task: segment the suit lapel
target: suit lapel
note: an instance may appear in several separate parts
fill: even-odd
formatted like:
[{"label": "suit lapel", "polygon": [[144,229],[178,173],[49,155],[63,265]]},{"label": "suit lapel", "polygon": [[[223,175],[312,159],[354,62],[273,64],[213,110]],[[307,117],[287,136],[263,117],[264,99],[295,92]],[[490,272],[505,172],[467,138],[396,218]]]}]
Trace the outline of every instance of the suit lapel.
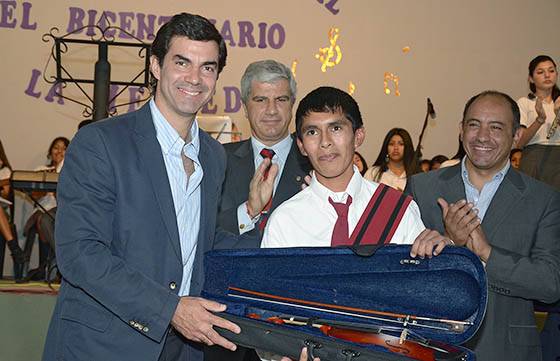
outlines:
[{"label": "suit lapel", "polygon": [[442,197],[449,203],[453,203],[461,199],[466,199],[465,189],[463,181],[461,175],[461,165],[460,164],[443,169],[439,178],[440,180],[441,193]]},{"label": "suit lapel", "polygon": [[216,222],[210,220],[215,219],[217,212],[217,202],[214,198],[218,197],[219,186],[218,182],[223,179],[223,175],[216,174],[216,170],[221,168],[215,164],[211,147],[209,143],[211,138],[203,131],[199,129],[200,144],[199,159],[203,172],[203,178],[201,184],[201,197],[200,228],[197,244],[196,259],[202,259],[200,256],[210,249],[211,243],[204,240],[213,238],[215,230],[211,223]]},{"label": "suit lapel", "polygon": [[249,186],[252,178],[255,172],[254,160],[253,155],[253,151],[250,139],[245,141],[239,146],[230,159],[233,163],[231,168],[235,170],[236,178],[237,176],[239,181],[235,182],[236,192],[238,196],[239,202],[247,200],[249,192]]},{"label": "suit lapel", "polygon": [[525,186],[525,185],[520,175],[510,167],[506,175],[495,194],[489,206],[482,223],[483,228],[486,234],[487,239],[497,239],[494,235],[499,229],[499,227],[504,220],[510,217],[511,210],[518,209],[517,204],[521,201]]},{"label": "suit lapel", "polygon": [[152,185],[152,189],[154,193],[164,223],[174,250],[179,260],[182,260],[178,230],[174,205],[166,169],[160,145],[157,140],[155,128],[153,124],[149,103],[146,103],[137,114],[137,122],[134,138],[136,142],[139,156],[146,170]]},{"label": "suit lapel", "polygon": [[277,206],[292,196],[300,190],[301,185],[306,174],[304,163],[305,161],[300,153],[295,139],[292,136],[293,141],[281,175],[279,183],[273,198],[271,210],[273,211]]},{"label": "suit lapel", "polygon": [[433,228],[442,233],[445,232],[441,207],[437,203],[437,198],[441,197],[448,203],[453,203],[461,199],[466,198],[463,183],[460,172],[460,165],[439,170],[437,174],[436,183],[433,184],[434,192],[435,198],[429,195],[419,196],[421,198],[427,198],[429,203],[425,205],[427,209],[431,209],[432,211],[426,212],[422,211],[422,219],[428,228]]}]

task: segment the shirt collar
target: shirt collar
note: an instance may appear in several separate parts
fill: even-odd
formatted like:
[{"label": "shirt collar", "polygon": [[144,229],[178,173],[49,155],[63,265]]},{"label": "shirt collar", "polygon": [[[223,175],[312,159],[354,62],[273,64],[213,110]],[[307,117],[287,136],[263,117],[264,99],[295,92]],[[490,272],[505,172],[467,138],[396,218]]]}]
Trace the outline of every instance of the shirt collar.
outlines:
[{"label": "shirt collar", "polygon": [[[461,172],[463,180],[467,185],[473,186],[469,178],[468,169],[466,165],[466,160],[467,156],[464,156],[461,162]],[[508,171],[510,167],[510,161],[508,160],[505,166],[499,171],[495,174],[490,182],[495,181],[499,181],[503,180]]]},{"label": "shirt collar", "polygon": [[162,150],[165,155],[171,154],[176,155],[180,155],[186,145],[193,148],[196,154],[199,154],[200,146],[199,127],[196,118],[193,122],[190,130],[191,140],[188,144],[182,139],[178,133],[165,118],[156,105],[154,99],[151,99],[149,103],[154,125],[156,129],[157,138]]},{"label": "shirt collar", "polygon": [[261,150],[265,148],[272,149],[275,153],[275,157],[279,157],[281,159],[286,159],[290,151],[293,141],[292,136],[288,134],[289,135],[277,143],[271,146],[267,146],[261,142],[253,136],[251,138],[251,142],[255,160],[260,154]]},{"label": "shirt collar", "polygon": [[309,186],[314,193],[321,199],[327,200],[330,196],[335,203],[341,203],[345,202],[349,194],[355,200],[361,189],[362,183],[362,177],[357,167],[353,165],[353,175],[345,191],[341,192],[334,192],[326,187],[317,180],[316,175],[314,170],[312,173],[312,178]]}]

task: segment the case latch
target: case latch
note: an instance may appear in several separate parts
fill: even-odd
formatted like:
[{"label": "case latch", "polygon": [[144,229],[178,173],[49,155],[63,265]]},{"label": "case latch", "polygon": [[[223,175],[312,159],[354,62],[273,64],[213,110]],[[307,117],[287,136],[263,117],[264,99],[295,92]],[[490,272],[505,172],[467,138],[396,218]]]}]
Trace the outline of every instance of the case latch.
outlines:
[{"label": "case latch", "polygon": [[399,263],[402,265],[408,264],[413,265],[418,265],[422,262],[418,259],[401,259]]},{"label": "case latch", "polygon": [[322,344],[314,341],[312,340],[306,340],[305,339],[304,344],[307,348],[308,354],[308,359],[309,361],[313,361],[316,356],[315,357],[314,352],[317,348],[318,349],[322,348]]},{"label": "case latch", "polygon": [[351,361],[356,358],[360,357],[360,353],[356,351],[349,349],[345,349],[340,352],[344,355],[344,357],[345,361]]}]

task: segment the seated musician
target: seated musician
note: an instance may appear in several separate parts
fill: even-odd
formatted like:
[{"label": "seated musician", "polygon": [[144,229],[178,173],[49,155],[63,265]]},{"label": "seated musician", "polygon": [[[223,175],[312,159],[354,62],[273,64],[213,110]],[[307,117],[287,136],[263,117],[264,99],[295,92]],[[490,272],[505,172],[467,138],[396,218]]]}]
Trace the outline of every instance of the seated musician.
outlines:
[{"label": "seated musician", "polygon": [[[33,192],[33,196],[43,208],[37,207],[32,215],[28,219],[24,228],[24,233],[27,237],[25,249],[27,257],[30,257],[31,251],[36,234],[39,234],[39,269],[28,271],[28,277],[35,280],[40,280],[45,278],[45,267],[47,263],[47,258],[49,254],[54,257],[54,218],[56,211],[56,198],[54,192]],[[49,162],[47,165],[36,168],[35,171],[46,171],[59,173],[62,167],[67,146],[69,145],[69,140],[64,137],[57,137],[51,143],[47,155]]]},{"label": "seated musician", "polygon": [[[15,266],[17,268],[21,268],[25,261],[25,256],[23,251],[20,247],[17,240],[14,236],[11,224],[9,223],[9,219],[4,206],[10,204],[6,202],[0,202],[0,234],[7,243],[9,249]],[[10,197],[10,185],[9,181],[12,172],[11,167],[3,148],[1,141],[0,142],[0,197],[4,200],[8,201]],[[20,277],[19,272],[16,272],[15,279]],[[0,267],[4,267],[1,264]]]},{"label": "seated musician", "polygon": [[[272,214],[266,227],[261,247],[336,246],[351,245],[352,241],[350,236],[358,224],[364,211],[374,213],[373,221],[367,223],[374,225],[373,233],[380,234],[379,227],[388,228],[387,238],[380,240],[365,236],[363,244],[372,242],[410,244],[419,239],[428,239],[427,244],[437,245],[434,252],[438,254],[445,245],[452,242],[435,231],[426,230],[420,216],[419,208],[412,199],[389,187],[364,179],[353,165],[354,152],[363,142],[365,135],[361,114],[357,103],[349,94],[336,88],[328,87],[321,87],[314,90],[300,101],[296,114],[297,143],[302,154],[308,157],[313,167],[312,178],[308,187],[280,205]],[[402,196],[404,200],[392,225],[389,216],[399,204],[394,202]],[[372,197],[384,199],[377,210],[373,209]],[[419,252],[420,256],[431,256],[432,249]],[[369,227],[366,234],[372,234]]]}]

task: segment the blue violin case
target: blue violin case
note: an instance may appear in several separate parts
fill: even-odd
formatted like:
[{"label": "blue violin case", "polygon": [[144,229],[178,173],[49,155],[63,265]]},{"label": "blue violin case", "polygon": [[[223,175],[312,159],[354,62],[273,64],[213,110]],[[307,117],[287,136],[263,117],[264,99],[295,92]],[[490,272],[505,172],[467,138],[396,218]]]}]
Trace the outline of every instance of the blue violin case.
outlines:
[{"label": "blue violin case", "polygon": [[298,360],[301,349],[307,345],[309,357],[318,357],[322,360],[349,360],[366,361],[373,360],[466,361],[475,360],[474,353],[461,345],[475,334],[484,317],[487,299],[487,284],[485,270],[478,257],[467,249],[459,247],[446,247],[439,256],[422,259],[410,257],[410,246],[387,245],[378,249],[371,255],[360,255],[350,248],[300,248],[220,250],[208,252],[205,257],[205,284],[202,296],[227,305],[227,310],[219,315],[239,325],[242,331],[238,335],[223,329],[216,329],[220,334],[236,344]]}]

